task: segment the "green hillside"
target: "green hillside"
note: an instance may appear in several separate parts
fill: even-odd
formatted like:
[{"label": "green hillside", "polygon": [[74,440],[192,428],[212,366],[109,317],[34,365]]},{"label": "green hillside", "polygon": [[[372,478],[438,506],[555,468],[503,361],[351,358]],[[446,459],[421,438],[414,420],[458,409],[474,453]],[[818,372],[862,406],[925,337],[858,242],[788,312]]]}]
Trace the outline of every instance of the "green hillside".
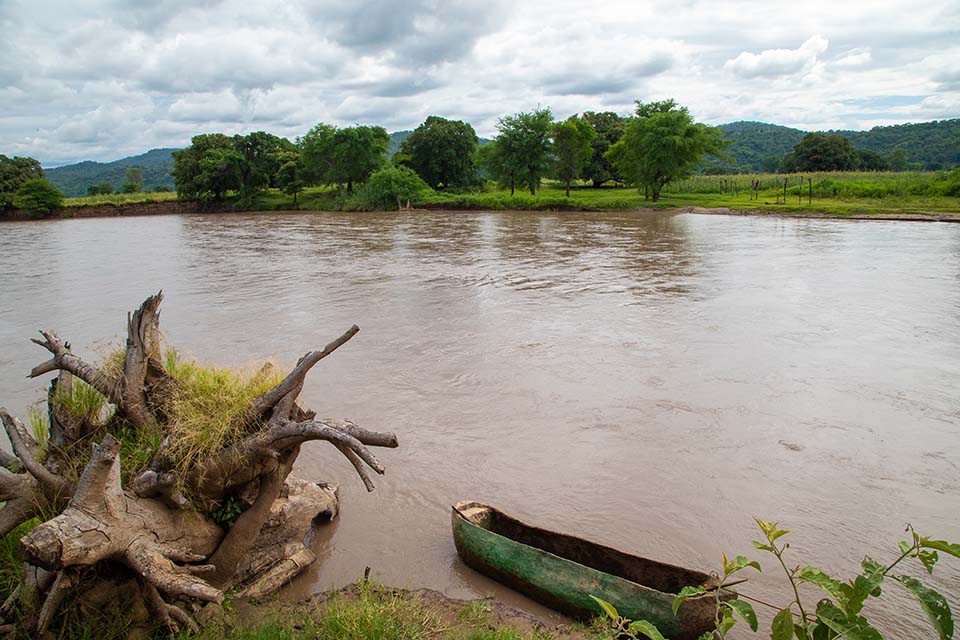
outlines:
[{"label": "green hillside", "polygon": [[173,165],[172,152],[178,149],[165,148],[151,150],[141,155],[127,157],[108,163],[88,161],[56,168],[44,169],[45,177],[67,196],[77,196],[86,195],[89,186],[105,182],[112,184],[115,191],[119,191],[124,181],[127,169],[136,167],[143,170],[144,182],[144,189],[149,191],[162,185],[173,189],[174,183],[172,172]]},{"label": "green hillside", "polygon": [[[839,130],[826,132],[841,135],[849,139],[856,148],[870,150],[885,155],[899,147],[906,152],[908,162],[916,169],[940,169],[960,165],[960,118],[922,123],[875,127],[868,131],[853,131]],[[703,170],[710,173],[729,173],[775,171],[780,159],[798,143],[807,132],[797,129],[759,122],[740,121],[718,126],[731,143],[725,151],[731,160],[721,161],[712,160],[703,164]]]},{"label": "green hillside", "polygon": [[397,152],[402,142],[414,131],[410,130],[404,130],[390,133],[387,157],[392,158]]},{"label": "green hillside", "polygon": [[907,155],[908,162],[921,164],[923,169],[942,169],[960,165],[960,119],[953,119],[913,124],[876,127],[868,131],[831,131],[849,139],[855,147],[875,151],[885,155],[897,147],[903,148]]}]

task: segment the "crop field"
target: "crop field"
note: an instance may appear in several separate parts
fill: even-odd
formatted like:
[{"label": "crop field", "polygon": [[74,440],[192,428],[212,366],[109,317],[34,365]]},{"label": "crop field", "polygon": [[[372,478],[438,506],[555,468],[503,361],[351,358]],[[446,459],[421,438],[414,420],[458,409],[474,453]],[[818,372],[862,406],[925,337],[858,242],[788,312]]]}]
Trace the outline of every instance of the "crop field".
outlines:
[{"label": "crop field", "polygon": [[71,197],[63,199],[65,206],[91,206],[109,204],[117,205],[141,203],[149,203],[176,200],[177,196],[175,192],[144,192],[140,193],[124,193],[105,195]]}]

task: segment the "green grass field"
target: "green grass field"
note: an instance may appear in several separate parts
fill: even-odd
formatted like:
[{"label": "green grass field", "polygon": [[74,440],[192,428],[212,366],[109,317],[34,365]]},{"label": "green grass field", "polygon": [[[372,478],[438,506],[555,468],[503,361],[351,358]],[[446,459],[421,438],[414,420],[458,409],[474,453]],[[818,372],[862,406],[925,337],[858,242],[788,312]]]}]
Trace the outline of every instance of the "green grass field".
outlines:
[{"label": "green grass field", "polygon": [[141,203],[160,202],[165,201],[176,200],[177,197],[175,192],[145,192],[143,193],[127,193],[106,195],[71,197],[65,199],[64,204],[69,207],[78,206],[91,206],[109,204],[117,205]]},{"label": "green grass field", "polygon": [[[559,184],[545,180],[536,196],[519,189],[513,194],[489,184],[484,190],[470,193],[425,192],[411,203],[414,207],[485,210],[618,210],[646,207],[666,209],[694,206],[792,214],[821,213],[839,216],[901,214],[960,214],[960,168],[949,172],[839,172],[800,174],[755,174],[708,176],[693,176],[666,186],[658,203],[644,199],[643,193],[628,187],[606,187],[597,189],[584,185],[575,186],[568,198]],[[298,208],[302,210],[340,210],[356,208],[349,197],[330,187],[310,187],[298,196]],[[66,199],[67,206],[156,202],[176,199],[175,193],[145,193],[73,198]],[[260,195],[255,206],[243,208],[267,211],[294,209],[292,197],[275,190],[267,190]]]}]

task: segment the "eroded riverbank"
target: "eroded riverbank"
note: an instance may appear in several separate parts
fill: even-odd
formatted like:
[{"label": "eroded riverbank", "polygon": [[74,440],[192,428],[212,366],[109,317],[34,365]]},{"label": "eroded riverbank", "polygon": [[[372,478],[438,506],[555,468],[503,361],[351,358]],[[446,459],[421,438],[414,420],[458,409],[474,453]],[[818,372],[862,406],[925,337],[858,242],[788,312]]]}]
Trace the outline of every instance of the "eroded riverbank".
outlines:
[{"label": "eroded riverbank", "polygon": [[[960,214],[947,212],[919,212],[909,211],[898,213],[833,213],[812,209],[804,211],[783,211],[718,207],[683,206],[662,208],[658,207],[641,207],[622,209],[593,209],[572,205],[566,207],[551,206],[526,210],[532,212],[569,212],[622,214],[626,213],[643,214],[686,213],[783,218],[942,222],[960,222]],[[229,205],[204,205],[191,201],[166,200],[155,202],[70,206],[55,210],[39,219],[61,219],[196,214],[221,215],[232,213],[250,215],[251,211],[236,209]],[[440,213],[484,212],[490,210],[483,206],[455,206],[445,205],[425,205],[422,210]],[[15,212],[0,216],[0,222],[23,221],[37,219],[21,212]],[[287,213],[305,214],[316,213],[337,213],[302,209],[289,211],[277,210],[265,210],[260,213],[280,214]],[[399,212],[363,212],[369,214],[386,214]]]}]

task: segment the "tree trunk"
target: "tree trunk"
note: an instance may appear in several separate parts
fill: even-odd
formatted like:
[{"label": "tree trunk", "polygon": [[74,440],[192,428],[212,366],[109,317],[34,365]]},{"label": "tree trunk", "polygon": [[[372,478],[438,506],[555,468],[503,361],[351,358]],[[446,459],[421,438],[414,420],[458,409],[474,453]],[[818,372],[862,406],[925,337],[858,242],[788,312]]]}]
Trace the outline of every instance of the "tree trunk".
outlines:
[{"label": "tree trunk", "polygon": [[[139,309],[128,316],[126,350],[116,370],[91,365],[72,353],[69,345],[48,331],[35,341],[53,356],[32,370],[30,378],[57,371],[48,396],[50,432],[45,454],[21,422],[0,407],[0,415],[14,453],[0,452],[0,533],[5,534],[39,514],[56,514],[20,538],[25,583],[0,610],[4,622],[38,638],[56,627],[60,608],[97,596],[105,602],[133,602],[130,610],[146,611],[145,619],[173,630],[198,628],[188,611],[205,602],[220,603],[229,587],[242,597],[261,598],[274,592],[317,559],[309,548],[318,527],[338,515],[337,487],[307,482],[289,475],[304,441],[327,440],[351,462],[368,490],[374,490],[367,468],[383,474],[384,469],[368,447],[397,447],[394,434],[368,431],[349,421],[319,419],[296,403],[308,371],[359,332],[356,325],[321,350],[306,353],[283,380],[256,398],[232,421],[232,434],[221,447],[184,463],[173,424],[177,409],[171,400],[184,385],[163,369],[158,316],[162,293],[147,299]],[[60,400],[77,384],[87,384],[116,407],[111,419],[71,416]],[[158,434],[150,462],[121,478],[121,437],[137,443],[137,435]],[[84,598],[66,597],[82,589]]]},{"label": "tree trunk", "polygon": [[571,181],[569,178],[566,182],[565,197],[569,198],[570,196],[571,185]]}]

